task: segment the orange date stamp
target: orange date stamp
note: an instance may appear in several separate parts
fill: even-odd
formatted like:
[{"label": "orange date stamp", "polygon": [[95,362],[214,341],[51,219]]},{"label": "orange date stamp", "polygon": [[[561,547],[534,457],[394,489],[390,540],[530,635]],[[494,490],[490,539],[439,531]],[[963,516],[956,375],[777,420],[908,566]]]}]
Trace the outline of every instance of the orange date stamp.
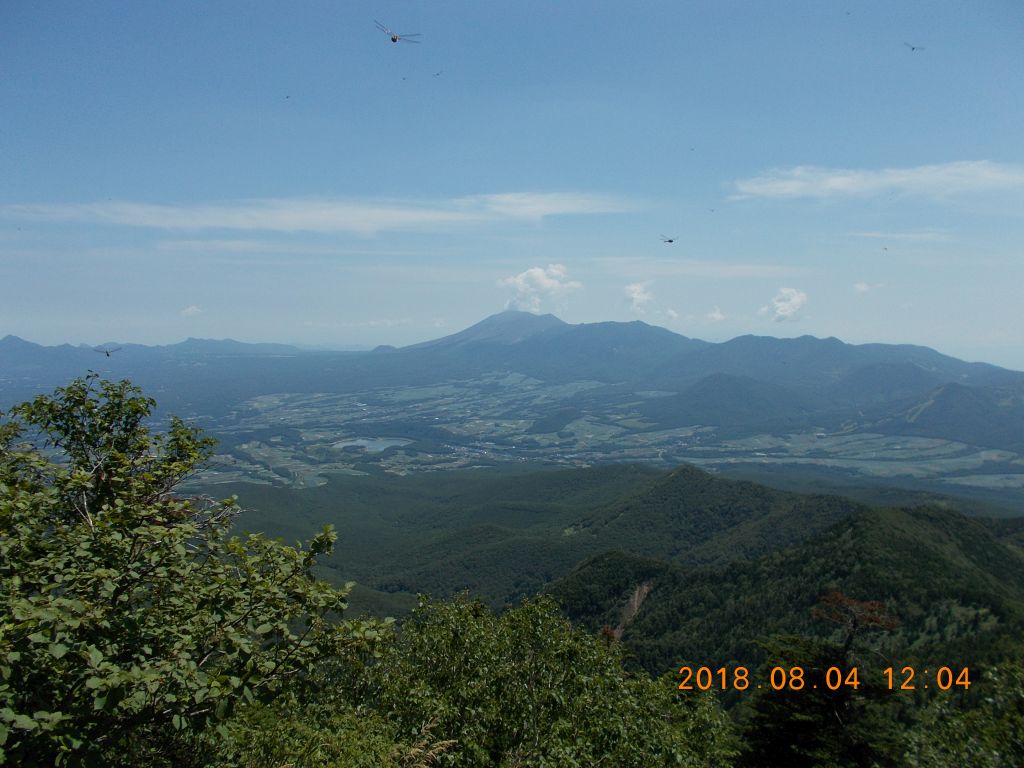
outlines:
[{"label": "orange date stamp", "polygon": [[[836,691],[843,689],[857,690],[862,684],[862,670],[856,666],[846,669],[835,666],[809,669],[799,666],[773,666],[765,679],[755,680],[746,666],[712,668],[705,666],[698,667],[684,666],[679,669],[681,680],[677,689],[686,691],[729,690],[741,691],[761,689],[779,691],[825,690]],[[956,688],[967,690],[971,685],[969,668],[944,666],[917,669],[911,665],[900,668],[887,667],[874,680],[890,690],[907,691],[919,688],[946,691]]]}]

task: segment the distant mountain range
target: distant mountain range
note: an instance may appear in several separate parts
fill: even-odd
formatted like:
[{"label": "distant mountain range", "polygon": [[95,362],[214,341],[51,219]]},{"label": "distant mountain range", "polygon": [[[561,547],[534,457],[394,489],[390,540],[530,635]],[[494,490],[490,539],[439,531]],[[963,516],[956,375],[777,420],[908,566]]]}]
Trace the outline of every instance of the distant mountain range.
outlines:
[{"label": "distant mountain range", "polygon": [[402,348],[381,348],[368,352],[310,351],[286,345],[191,339],[165,347],[124,344],[108,357],[86,346],[43,347],[10,335],[0,340],[0,407],[49,390],[90,369],[111,377],[127,377],[141,385],[166,408],[193,414],[217,414],[264,393],[346,393],[474,379],[498,372],[515,372],[551,385],[583,381],[599,384],[576,398],[571,407],[594,410],[638,400],[637,393],[646,393],[635,408],[656,429],[691,424],[712,425],[735,432],[818,428],[938,438],[1024,453],[1024,374],[982,363],[968,363],[920,346],[875,344],[853,345],[834,339],[743,336],[723,343],[708,343],[640,322],[568,324],[555,317],[508,310],[446,337]]}]

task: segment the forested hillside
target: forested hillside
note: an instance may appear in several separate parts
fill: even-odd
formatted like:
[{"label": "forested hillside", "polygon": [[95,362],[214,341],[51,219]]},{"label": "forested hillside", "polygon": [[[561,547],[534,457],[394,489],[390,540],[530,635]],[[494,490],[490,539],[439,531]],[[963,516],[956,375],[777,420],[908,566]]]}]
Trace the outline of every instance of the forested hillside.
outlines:
[{"label": "forested hillside", "polygon": [[730,663],[757,664],[765,658],[763,642],[775,634],[832,635],[835,628],[815,618],[814,610],[823,596],[836,590],[856,600],[881,602],[897,623],[879,639],[877,649],[889,659],[967,665],[996,662],[1020,650],[1018,637],[1024,625],[1024,559],[1019,551],[1000,542],[983,523],[934,507],[913,509],[865,509],[795,546],[747,560],[709,567],[695,567],[619,552],[600,555],[580,565],[573,574],[549,588],[571,617],[592,628],[617,624],[629,594],[639,584],[650,584],[650,593],[622,637],[636,664],[656,672],[687,662],[718,666]]},{"label": "forested hillside", "polygon": [[769,552],[801,540],[863,507],[842,497],[788,493],[752,483],[723,480],[690,466],[663,472],[630,464],[580,469],[519,470],[514,472],[451,472],[409,477],[337,477],[328,485],[300,491],[241,485],[217,488],[237,493],[245,509],[237,524],[244,529],[268,531],[291,539],[305,537],[327,522],[344,532],[335,555],[325,560],[324,567],[380,592],[373,605],[401,606],[393,600],[425,592],[444,597],[465,589],[497,606],[537,592],[553,580],[566,575],[582,558],[615,549],[691,563],[726,562]]}]

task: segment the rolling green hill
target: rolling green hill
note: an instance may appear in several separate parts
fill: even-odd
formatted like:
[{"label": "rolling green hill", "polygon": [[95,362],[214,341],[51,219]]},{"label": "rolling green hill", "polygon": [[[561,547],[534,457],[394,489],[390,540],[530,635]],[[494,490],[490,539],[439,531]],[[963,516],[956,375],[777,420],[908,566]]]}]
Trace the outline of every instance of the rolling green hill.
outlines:
[{"label": "rolling green hill", "polygon": [[550,582],[568,574],[580,560],[615,548],[690,563],[726,562],[756,556],[799,541],[863,507],[840,497],[800,495],[745,482],[723,480],[688,466],[666,473],[633,464],[573,470],[462,471],[408,476],[334,476],[328,485],[301,491],[245,484],[217,487],[218,493],[235,492],[246,509],[236,526],[296,540],[329,522],[341,532],[339,544],[324,566],[337,571],[337,580],[354,579],[362,586],[367,607],[409,605],[408,597],[422,591],[444,597],[466,588],[497,606],[539,591]]},{"label": "rolling green hill", "polygon": [[938,387],[912,402],[903,410],[879,420],[875,427],[883,433],[927,436],[955,434],[963,441],[973,443],[983,441],[987,444],[1015,451],[1024,451],[1024,384],[985,388],[971,387],[956,383],[949,383]]},{"label": "rolling green hill", "polygon": [[715,667],[735,661],[752,666],[764,657],[760,642],[774,635],[795,634],[828,636],[835,628],[815,619],[812,612],[821,597],[834,589],[860,601],[881,601],[900,624],[879,641],[879,651],[892,659],[951,665],[978,665],[1020,650],[1018,633],[1024,624],[1024,558],[1019,550],[999,540],[989,525],[951,511],[925,507],[914,509],[862,509],[798,544],[744,561],[698,567],[620,552],[602,554],[580,565],[572,574],[549,588],[571,616],[593,628],[620,623],[622,607],[637,584],[650,583],[651,592],[622,637],[640,666],[658,674],[686,662]]},{"label": "rolling green hill", "polygon": [[624,503],[610,505],[584,517],[576,525],[579,533],[605,549],[612,548],[684,563],[726,562],[745,559],[779,549],[814,533],[860,509],[860,505],[840,497],[789,493],[752,483],[722,479],[691,466],[682,466],[659,477]]},{"label": "rolling green hill", "polygon": [[946,509],[875,509],[839,496],[786,492],[749,482],[727,480],[685,465],[667,473],[633,465],[613,465],[579,470],[549,469],[482,470],[397,476],[335,476],[323,487],[300,490],[243,484],[232,487],[246,508],[236,527],[297,540],[331,522],[340,532],[339,544],[320,572],[337,581],[353,579],[360,585],[353,597],[354,610],[402,616],[422,591],[441,598],[466,589],[497,608],[548,588],[565,600],[570,613],[595,628],[613,621],[631,589],[649,579],[656,586],[624,638],[644,665],[661,669],[678,655],[742,659],[755,652],[754,640],[771,632],[802,631],[810,626],[809,610],[825,591],[836,587],[859,599],[889,600],[899,608],[907,632],[924,638],[929,624],[999,632],[1017,622],[1024,567],[1017,547],[1021,528],[1012,521],[978,521]]},{"label": "rolling green hill", "polygon": [[[715,667],[742,664],[754,669],[767,660],[767,649],[798,637],[840,645],[842,629],[814,615],[824,596],[836,591],[855,601],[879,601],[897,623],[890,631],[869,633],[859,650],[866,674],[878,677],[886,665],[965,666],[977,671],[1023,653],[1019,635],[1024,628],[1024,525],[1020,519],[969,518],[949,506],[873,507],[839,496],[781,491],[751,482],[726,479],[685,465],[666,473],[636,465],[611,465],[585,469],[497,469],[408,475],[335,476],[326,486],[302,490],[241,485],[236,488],[247,508],[237,526],[298,540],[329,521],[341,532],[338,547],[319,572],[334,580],[356,579],[360,586],[351,596],[352,611],[405,616],[422,591],[442,599],[464,590],[499,609],[541,591],[553,594],[569,617],[592,632],[618,626],[628,665],[659,676],[686,664]],[[624,608],[640,588],[649,590],[630,621],[624,620]],[[741,703],[733,691],[725,700]]]}]

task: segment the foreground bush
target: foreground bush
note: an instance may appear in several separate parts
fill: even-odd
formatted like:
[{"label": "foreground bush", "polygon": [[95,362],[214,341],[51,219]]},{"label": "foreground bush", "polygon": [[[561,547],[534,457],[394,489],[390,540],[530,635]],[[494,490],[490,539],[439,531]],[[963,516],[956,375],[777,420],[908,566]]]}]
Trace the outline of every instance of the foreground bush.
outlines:
[{"label": "foreground bush", "polygon": [[938,697],[926,711],[908,739],[908,765],[917,768],[959,768],[966,765],[975,768],[1009,768],[1024,765],[1024,664],[1015,660],[987,670],[974,684],[984,692],[974,706],[965,709],[957,698]]},{"label": "foreground bush", "polygon": [[0,428],[0,760],[19,765],[185,765],[205,762],[197,735],[228,717],[239,704],[266,700],[301,689],[309,671],[325,660],[371,647],[381,628],[374,623],[337,622],[347,594],[313,578],[309,570],[332,546],[335,534],[325,529],[303,551],[259,537],[229,538],[226,532],[236,508],[232,502],[180,498],[173,489],[209,455],[211,442],[176,418],[166,434],[153,435],[145,424],[154,403],[127,382],[101,382],[93,375],[14,409]]},{"label": "foreground bush", "polygon": [[425,603],[404,626],[399,640],[385,648],[377,663],[368,668],[367,702],[397,723],[400,735],[413,736],[428,722],[437,736],[456,741],[456,746],[438,757],[439,766],[547,766],[565,768],[600,765],[650,767],[662,765],[708,766],[729,765],[733,754],[729,726],[710,695],[682,696],[671,679],[657,681],[623,672],[619,646],[571,627],[550,598],[534,599],[497,616],[477,601],[459,598],[445,603]]}]

